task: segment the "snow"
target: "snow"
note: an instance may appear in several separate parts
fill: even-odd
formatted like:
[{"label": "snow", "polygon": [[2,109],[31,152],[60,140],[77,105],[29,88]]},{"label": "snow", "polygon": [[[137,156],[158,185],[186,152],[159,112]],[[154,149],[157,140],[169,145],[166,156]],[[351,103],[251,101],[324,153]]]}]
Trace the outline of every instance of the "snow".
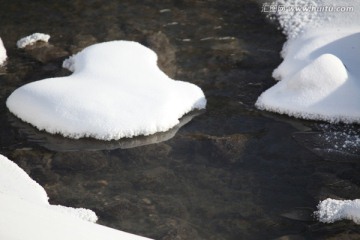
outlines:
[{"label": "snow", "polygon": [[17,41],[17,47],[20,48],[24,48],[29,45],[31,45],[38,41],[48,42],[49,38],[50,40],[50,35],[41,33],[33,33],[33,34],[26,37],[22,38],[21,39]]},{"label": "snow", "polygon": [[1,37],[0,40],[0,66],[3,65],[3,64],[5,61],[7,57],[6,50],[4,46]]},{"label": "snow", "polygon": [[[287,37],[287,41],[284,45],[281,54],[283,61],[273,72],[273,77],[280,81],[260,95],[255,105],[260,109],[305,119],[322,120],[330,122],[360,123],[360,63],[360,14],[359,10],[360,2],[341,0],[313,0],[309,1],[301,0],[275,0],[272,5],[285,7],[282,9],[289,9],[289,7],[314,7],[315,11],[295,11],[283,10],[270,14],[270,18],[276,18]],[[328,198],[320,202],[315,214],[321,222],[330,223],[343,219],[352,220],[360,225],[360,199],[352,200],[336,200]],[[350,132],[351,134],[344,133],[325,135],[325,141],[340,142],[341,146],[334,145],[336,150],[355,150],[358,143],[358,135]],[[353,11],[335,11],[339,5],[344,9],[353,9]],[[331,7],[332,11],[319,11],[323,7]]]},{"label": "snow", "polygon": [[75,239],[79,240],[122,239],[145,239],[145,238],[95,224],[97,217],[93,211],[81,208],[73,208],[49,204],[47,195],[44,189],[27,175],[25,172],[14,163],[0,154],[0,210],[1,214],[0,225],[0,239],[15,239],[13,240],[34,239],[42,240],[49,239]]},{"label": "snow", "polygon": [[67,213],[71,215],[79,217],[79,218],[93,222],[97,222],[97,216],[93,211],[81,208],[77,209],[58,205],[59,206],[50,205],[48,202],[48,197],[44,189],[37,183],[28,176],[27,173],[20,168],[14,163],[5,157],[0,154],[0,193],[13,196],[31,203],[38,204],[50,209],[54,209],[61,212]]},{"label": "snow", "polygon": [[352,200],[337,200],[329,198],[320,202],[318,206],[318,210],[315,214],[321,222],[326,223],[332,223],[336,221],[343,220],[351,220],[360,225],[360,199]]},{"label": "snow", "polygon": [[[284,34],[289,38],[294,38],[303,31],[306,26],[316,23],[320,19],[319,14],[322,14],[315,11],[282,11],[280,10],[275,13],[269,12],[269,17],[272,19],[277,19],[279,23]],[[320,5],[322,1],[316,0],[277,0],[270,3],[278,7],[282,7],[285,9],[291,8],[312,7],[312,6],[316,7]]]},{"label": "snow", "polygon": [[[332,122],[360,123],[360,70],[358,66],[360,62],[360,31],[360,12],[295,12],[283,11],[276,14],[288,38],[281,53],[284,60],[273,73],[273,77],[280,81],[261,95],[255,105],[260,109],[305,119],[321,120]],[[292,0],[286,1],[286,5],[304,5],[323,6],[323,1],[301,1]],[[349,6],[349,2],[343,1],[327,1],[327,6]],[[356,11],[359,3],[350,2]],[[277,5],[285,4],[283,0],[274,1]]]},{"label": "snow", "polygon": [[0,192],[4,194],[10,194],[18,197],[22,199],[36,203],[44,204],[48,204],[48,198],[46,193],[44,189],[37,183],[30,178],[25,171],[20,168],[14,163],[5,157],[0,154],[0,172],[1,170],[0,179]]},{"label": "snow", "polygon": [[148,239],[142,237],[120,231],[96,224],[46,208],[44,206],[36,204],[8,195],[0,193],[0,208],[2,217],[0,220],[0,239],[19,240],[33,239],[42,240],[46,240],[50,239],[55,240],[73,239],[80,240],[101,240],[105,239],[110,240],[133,240]]},{"label": "snow", "polygon": [[193,84],[181,81],[177,81],[170,78],[158,68],[156,53],[138,43],[129,41],[113,41],[93,45],[64,61],[63,66],[74,73],[70,76],[58,78],[50,78],[30,83],[19,88],[10,95],[6,103],[10,111],[22,120],[50,133],[59,133],[67,137],[73,138],[90,137],[102,140],[117,140],[121,138],[152,134],[166,131],[177,125],[184,114],[196,109],[205,109],[206,101],[204,94],[200,88]]}]

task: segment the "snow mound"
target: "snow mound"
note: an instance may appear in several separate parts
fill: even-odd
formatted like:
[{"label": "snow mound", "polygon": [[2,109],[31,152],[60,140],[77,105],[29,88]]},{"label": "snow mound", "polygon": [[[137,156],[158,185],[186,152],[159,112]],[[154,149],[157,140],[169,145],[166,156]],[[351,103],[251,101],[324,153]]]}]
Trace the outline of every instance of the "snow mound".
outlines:
[{"label": "snow mound", "polygon": [[[347,1],[328,1],[326,6],[320,1],[289,1],[277,0],[275,4],[288,7],[286,11],[278,11],[276,15],[289,38],[284,45],[282,52],[283,61],[273,73],[273,77],[280,81],[261,95],[255,104],[259,109],[266,110],[304,119],[321,120],[332,122],[360,123],[360,70],[359,66],[360,62],[360,29],[359,25],[360,19],[360,12],[336,12],[336,9],[341,10],[351,9]],[[290,6],[304,7],[303,9],[313,7],[314,11],[289,11]],[[319,11],[325,7],[334,11]],[[359,4],[351,4],[354,10]],[[313,13],[314,17],[306,17]]]},{"label": "snow mound", "polygon": [[24,200],[29,201],[35,203],[48,205],[48,197],[45,191],[38,183],[31,179],[25,171],[20,168],[13,162],[0,154],[0,193],[11,195],[15,196]]},{"label": "snow mound", "polygon": [[46,208],[42,205],[36,204],[8,195],[0,193],[0,209],[2,217],[0,220],[0,239],[17,239],[21,240],[25,239],[48,240],[48,239],[55,240],[73,239],[80,240],[120,240],[144,240],[148,238],[138,236],[82,220],[76,217]]},{"label": "snow mound", "polygon": [[25,172],[14,163],[0,154],[0,210],[1,214],[0,223],[0,239],[30,239],[45,240],[49,239],[58,240],[67,239],[90,240],[115,239],[134,240],[147,239],[142,237],[102,226],[93,223],[97,221],[97,216],[93,211],[81,208],[73,208],[49,204],[47,195],[44,189],[27,175]]},{"label": "snow mound", "polygon": [[3,65],[3,64],[5,61],[7,57],[6,50],[4,46],[1,37],[0,40],[0,66]]},{"label": "snow mound", "polygon": [[204,94],[200,88],[193,84],[181,81],[172,80],[158,68],[156,53],[138,43],[129,41],[113,41],[92,45],[64,62],[64,66],[74,72],[71,76],[45,79],[22,86],[13,92],[6,101],[7,106],[12,113],[24,121],[50,133],[58,133],[71,138],[91,137],[102,140],[117,140],[121,138],[152,134],[166,131],[178,124],[181,117],[192,110],[205,108],[206,102]]},{"label": "snow mound", "polygon": [[17,41],[17,47],[20,48],[24,48],[29,45],[31,45],[38,41],[48,42],[49,38],[50,40],[50,35],[41,33],[33,33],[33,34],[26,37],[22,38],[21,39]]},{"label": "snow mound", "polygon": [[276,112],[306,119],[314,119],[323,120],[331,122],[356,122],[360,121],[360,87],[355,79],[349,75],[341,60],[332,54],[323,54],[306,66],[292,76],[285,78],[274,86],[262,94],[256,102],[256,106],[260,109]]},{"label": "snow mound", "polygon": [[350,200],[337,200],[329,198],[328,199],[321,201],[318,206],[318,211],[315,212],[315,214],[318,218],[320,222],[328,223],[332,223],[336,221],[343,220],[351,220],[360,225],[360,199]]},{"label": "snow mound", "polygon": [[48,208],[53,209],[60,212],[67,213],[85,220],[88,220],[92,222],[96,222],[97,218],[96,214],[92,211],[87,209],[79,208],[80,209],[60,206],[49,205],[48,201],[48,197],[44,189],[36,182],[27,175],[27,173],[20,168],[14,163],[5,157],[0,154],[0,193],[13,196],[31,203],[38,204]]}]

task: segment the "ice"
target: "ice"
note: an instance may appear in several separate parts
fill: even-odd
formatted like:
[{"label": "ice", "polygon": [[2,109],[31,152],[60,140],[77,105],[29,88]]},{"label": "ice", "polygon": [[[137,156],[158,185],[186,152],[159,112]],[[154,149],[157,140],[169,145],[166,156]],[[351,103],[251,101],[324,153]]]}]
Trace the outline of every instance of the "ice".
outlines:
[{"label": "ice", "polygon": [[4,46],[1,37],[0,39],[0,66],[4,64],[4,63],[7,58],[6,50]]},{"label": "ice", "polygon": [[24,48],[29,45],[31,45],[38,41],[48,42],[49,38],[50,40],[50,35],[41,33],[33,33],[33,34],[26,37],[22,38],[21,39],[17,41],[17,47],[20,48]]},{"label": "ice", "polygon": [[127,137],[132,137],[140,135],[147,135],[166,131],[177,125],[184,114],[196,109],[204,109],[206,105],[206,100],[203,92],[197,85],[171,79],[157,67],[157,54],[139,43],[128,41],[113,41],[93,45],[64,61],[63,66],[73,72],[72,76],[46,79],[30,83],[19,88],[10,95],[6,103],[10,111],[22,120],[50,133],[58,133],[71,138],[91,137],[102,140],[116,140]]},{"label": "ice", "polygon": [[49,204],[47,195],[44,189],[27,175],[25,172],[14,163],[0,154],[0,210],[1,214],[0,223],[0,239],[31,239],[44,240],[51,239],[55,240],[70,239],[86,240],[119,239],[130,240],[145,239],[145,238],[120,231],[102,226],[94,223],[97,219],[96,215],[93,211],[82,208],[73,208]]},{"label": "ice", "polygon": [[328,223],[332,223],[336,221],[343,220],[351,220],[360,225],[360,199],[350,200],[337,200],[329,198],[320,202],[318,206],[318,211],[315,212],[315,214],[321,222]]},{"label": "ice", "polygon": [[[258,98],[256,105],[259,109],[271,111],[299,118],[328,121],[329,122],[360,123],[360,70],[359,66],[360,62],[360,25],[360,12],[356,11],[360,3],[350,2],[355,12],[316,11],[300,11],[296,12],[286,11],[280,11],[275,14],[288,37],[281,54],[284,60],[273,73],[274,79],[282,80],[266,91]],[[288,6],[313,6],[317,9],[325,6],[325,1],[302,1],[292,0],[288,1],[278,0],[274,4]],[[336,9],[336,6],[350,6],[348,1],[327,1],[326,6],[332,6]]]}]

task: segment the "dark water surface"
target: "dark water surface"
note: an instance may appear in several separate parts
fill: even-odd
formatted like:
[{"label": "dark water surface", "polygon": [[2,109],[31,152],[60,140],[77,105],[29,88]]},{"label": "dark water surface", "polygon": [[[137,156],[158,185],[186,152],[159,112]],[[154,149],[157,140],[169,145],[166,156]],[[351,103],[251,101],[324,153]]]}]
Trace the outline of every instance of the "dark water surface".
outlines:
[{"label": "dark water surface", "polygon": [[[348,140],[355,142],[360,130],[358,126],[346,126],[304,121],[259,111],[253,107],[257,97],[274,83],[270,73],[281,61],[279,54],[285,39],[275,26],[266,21],[255,1],[248,0],[208,1],[183,0],[175,1],[117,1],[81,0],[49,2],[44,1],[2,0],[0,14],[0,35],[7,49],[9,58],[5,68],[0,69],[0,152],[16,162],[47,190],[51,203],[93,209],[100,218],[99,223],[108,226],[157,239],[360,239],[360,226],[345,221],[327,225],[319,223],[311,216],[318,202],[328,197],[353,199],[360,197],[359,156],[359,144],[348,144]],[[135,40],[155,50],[159,56],[159,65],[170,77],[195,83],[203,89],[208,100],[207,111],[184,117],[180,126],[167,133],[121,141],[104,142],[88,139],[75,141],[39,132],[11,115],[5,105],[6,99],[14,89],[26,83],[48,77],[69,75],[61,66],[64,59],[91,44],[116,39]],[[20,51],[15,45],[17,40],[35,32],[49,33],[51,37],[49,44],[38,44],[32,48]]]}]

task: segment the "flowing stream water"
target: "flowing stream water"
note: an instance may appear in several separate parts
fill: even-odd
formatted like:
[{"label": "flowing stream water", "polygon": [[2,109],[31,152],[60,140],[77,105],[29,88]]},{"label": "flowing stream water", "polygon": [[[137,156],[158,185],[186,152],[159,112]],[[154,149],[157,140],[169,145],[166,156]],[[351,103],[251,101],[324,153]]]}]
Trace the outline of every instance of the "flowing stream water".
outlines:
[{"label": "flowing stream water", "polygon": [[[165,1],[107,0],[39,1],[5,0],[0,3],[0,36],[4,41],[9,57],[6,66],[0,69],[0,152],[18,164],[46,189],[51,203],[93,209],[98,215],[100,224],[156,239],[322,239],[360,239],[360,227],[351,222],[344,221],[332,224],[318,223],[312,215],[319,201],[328,198],[360,198],[359,129],[357,125],[333,125],[312,121],[305,121],[257,110],[253,105],[260,94],[275,83],[271,76],[272,71],[281,62],[280,53],[285,38],[274,24],[267,21],[258,2],[247,0],[189,0]],[[179,126],[166,133],[117,141],[105,142],[88,139],[73,140],[41,132],[14,117],[5,106],[6,100],[13,90],[29,82],[49,77],[70,75],[61,65],[64,59],[94,43],[120,39],[137,41],[156,51],[159,56],[159,65],[170,77],[194,83],[203,89],[208,100],[207,110],[184,116]],[[39,44],[24,50],[16,48],[16,40],[35,32],[51,34],[50,44]]]}]

